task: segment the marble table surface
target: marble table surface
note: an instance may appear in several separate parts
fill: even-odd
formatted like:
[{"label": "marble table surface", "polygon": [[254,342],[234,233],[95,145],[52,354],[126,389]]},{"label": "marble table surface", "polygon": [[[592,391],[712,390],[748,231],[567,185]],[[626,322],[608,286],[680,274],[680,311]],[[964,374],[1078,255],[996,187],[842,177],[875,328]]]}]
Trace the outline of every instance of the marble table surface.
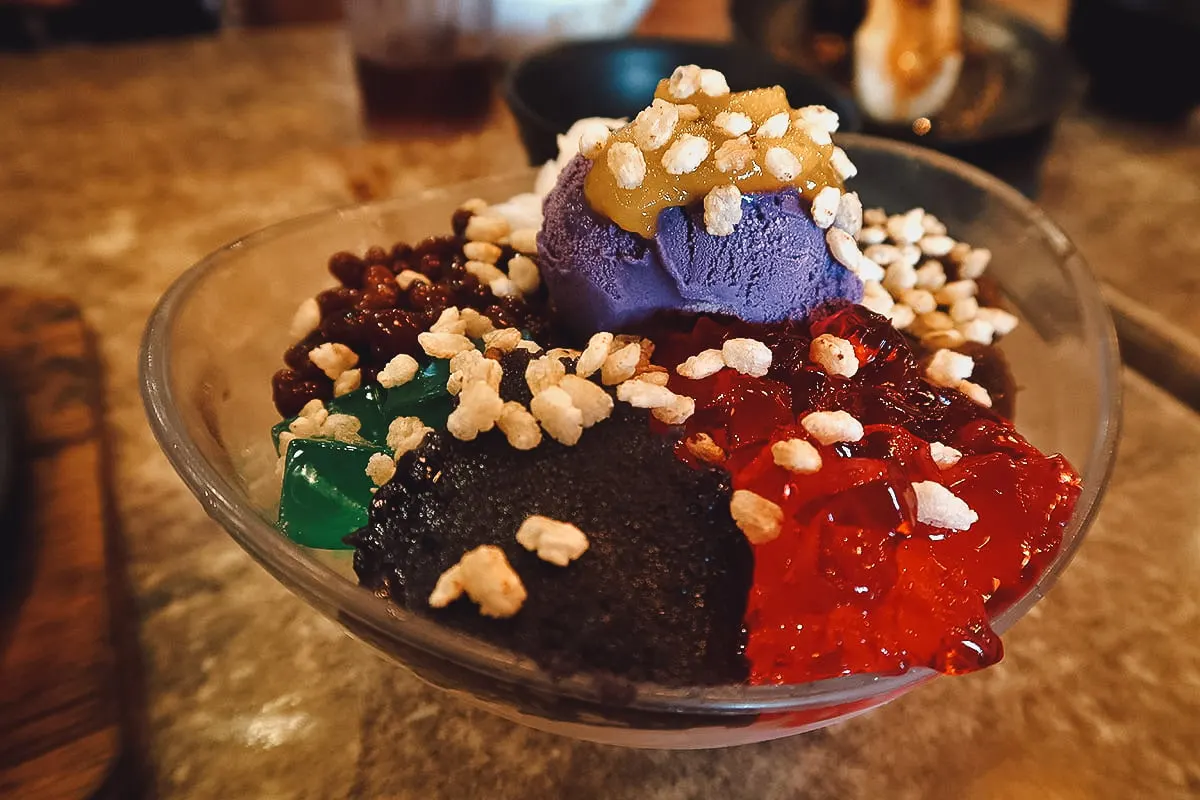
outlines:
[{"label": "marble table surface", "polygon": [[[518,168],[524,160],[510,120],[499,109],[482,131],[458,137],[370,143],[361,134],[345,44],[336,30],[317,28],[0,59],[0,152],[0,283],[60,292],[77,299],[97,334],[105,369],[106,421],[112,433],[116,520],[127,551],[146,683],[147,763],[157,796],[197,798],[465,797],[698,798],[718,796],[764,798],[1170,798],[1200,795],[1200,417],[1136,373],[1128,373],[1124,443],[1107,500],[1089,540],[1054,592],[1007,637],[1008,655],[1002,665],[978,675],[942,680],[867,716],[817,734],[718,752],[640,752],[576,743],[516,727],[443,697],[369,653],[274,582],[205,517],[154,445],[137,396],[136,355],[139,334],[155,299],[188,265],[216,246],[264,224],[350,200],[356,192],[402,194],[423,186]],[[1200,333],[1200,317],[1185,314],[1200,289],[1200,260],[1192,224],[1200,195],[1200,159],[1194,130],[1152,134],[1079,114],[1065,121],[1048,165],[1044,202],[1121,297]]]}]

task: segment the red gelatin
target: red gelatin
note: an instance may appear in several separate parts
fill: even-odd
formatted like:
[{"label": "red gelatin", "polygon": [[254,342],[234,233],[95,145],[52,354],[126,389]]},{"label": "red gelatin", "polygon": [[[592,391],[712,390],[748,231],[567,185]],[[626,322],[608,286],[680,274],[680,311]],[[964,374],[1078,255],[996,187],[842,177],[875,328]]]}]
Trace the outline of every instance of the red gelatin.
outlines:
[{"label": "red gelatin", "polygon": [[[988,619],[1024,593],[1053,559],[1079,493],[1079,477],[1061,456],[1044,456],[1015,431],[1011,423],[956,392],[926,382],[905,337],[881,317],[859,306],[838,306],[813,315],[811,321],[762,326],[700,319],[691,333],[660,337],[655,359],[670,365],[737,335],[760,339],[773,349],[773,367],[766,378],[752,378],[727,369],[699,382],[672,375],[671,388],[697,398],[697,411],[687,424],[687,434],[707,433],[724,451],[735,489],[749,489],[778,504],[785,513],[779,538],[755,547],[755,576],[746,614],[752,683],[797,683],[855,673],[897,673],[919,665],[953,674],[973,671],[999,661],[1004,650]],[[862,441],[818,446],[824,465],[815,474],[794,474],[775,465],[769,446],[780,439],[808,438],[798,420],[813,410],[846,410],[865,425]],[[913,482],[941,482],[980,515],[966,532],[936,528],[917,521]],[[853,342],[861,365],[854,378],[830,377],[807,359],[811,338],[826,332]],[[933,462],[929,445],[936,440],[964,452],[960,463],[943,471]]]}]

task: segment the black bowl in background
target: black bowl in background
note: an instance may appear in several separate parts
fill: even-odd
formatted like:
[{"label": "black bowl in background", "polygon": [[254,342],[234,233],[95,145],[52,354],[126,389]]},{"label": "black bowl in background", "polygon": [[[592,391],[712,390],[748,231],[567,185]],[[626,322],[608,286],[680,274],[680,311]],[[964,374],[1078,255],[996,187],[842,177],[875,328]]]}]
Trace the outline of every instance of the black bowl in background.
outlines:
[{"label": "black bowl in background", "polygon": [[823,104],[840,114],[842,131],[860,130],[859,111],[850,96],[831,82],[779,63],[751,46],[656,38],[622,38],[568,43],[534,53],[511,67],[504,82],[504,96],[514,115],[531,164],[537,165],[557,156],[557,137],[578,119],[593,116],[631,118],[648,105],[660,79],[668,77],[677,65],[692,63],[724,72],[733,92],[780,84],[785,89],[792,105]]},{"label": "black bowl in background", "polygon": [[[1060,116],[1080,99],[1084,84],[1082,73],[1065,47],[1034,25],[991,4],[968,0],[963,11],[963,33],[968,45],[967,65],[978,67],[971,73],[965,67],[962,91],[969,98],[979,97],[998,81],[1001,88],[991,105],[969,126],[941,123],[935,115],[931,132],[920,137],[908,126],[876,122],[864,117],[863,131],[939,150],[987,170],[1032,198],[1038,193],[1042,163]],[[839,9],[836,34],[848,38],[860,22],[852,13],[866,5],[849,0],[731,0],[730,11],[736,36],[781,60],[802,63],[815,62],[809,43],[815,28],[831,25],[830,9]],[[828,77],[848,87],[850,81],[852,52],[846,49],[843,59],[828,65]]]},{"label": "black bowl in background", "polygon": [[1068,25],[1068,46],[1090,76],[1088,100],[1097,109],[1120,116],[1155,122],[1178,122],[1185,119],[1200,103],[1200,0],[1078,0],[1073,4]]}]

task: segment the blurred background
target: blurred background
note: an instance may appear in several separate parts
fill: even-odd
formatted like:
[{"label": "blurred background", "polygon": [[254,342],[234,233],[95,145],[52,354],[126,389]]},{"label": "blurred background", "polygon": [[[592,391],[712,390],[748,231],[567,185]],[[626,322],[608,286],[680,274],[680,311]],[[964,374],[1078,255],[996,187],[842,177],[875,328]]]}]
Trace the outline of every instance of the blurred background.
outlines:
[{"label": "blurred background", "polygon": [[[1200,540],[1200,314],[1200,2],[1193,0],[581,0],[0,0],[0,544],[0,797],[455,797],[490,786],[490,797],[692,797],[729,796],[1059,798],[1200,796],[1200,652],[1197,648]],[[146,316],[169,283],[208,252],[251,231],[299,214],[522,169],[554,156],[557,135],[581,115],[633,116],[673,65],[692,61],[726,70],[735,90],[780,82],[794,105],[820,101],[840,110],[844,127],[936,148],[992,172],[1046,209],[1097,273],[1114,314],[1126,366],[1126,437],[1105,510],[1079,560],[1043,608],[1088,636],[1051,653],[1028,648],[986,675],[939,683],[928,693],[827,733],[716,754],[635,754],[549,738],[462,708],[375,660],[279,587],[208,520],[164,460],[145,424],[135,366]],[[919,81],[872,58],[891,52],[917,53]],[[921,743],[896,742],[895,729],[918,730]],[[1012,635],[1039,630],[1037,612]],[[868,10],[899,9],[890,22]]]}]

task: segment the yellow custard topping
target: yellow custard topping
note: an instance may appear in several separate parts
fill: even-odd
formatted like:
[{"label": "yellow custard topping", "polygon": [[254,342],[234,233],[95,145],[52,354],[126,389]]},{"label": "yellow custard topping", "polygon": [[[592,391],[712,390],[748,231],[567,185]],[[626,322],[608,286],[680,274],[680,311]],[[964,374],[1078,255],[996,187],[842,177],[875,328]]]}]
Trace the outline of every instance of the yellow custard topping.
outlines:
[{"label": "yellow custard topping", "polygon": [[771,191],[794,185],[808,200],[827,185],[842,188],[844,179],[853,176],[853,166],[829,136],[837,127],[837,114],[820,105],[792,109],[781,86],[731,94],[721,73],[689,66],[678,68],[670,79],[659,82],[654,102],[630,124],[608,135],[606,139],[581,142],[581,152],[595,162],[584,183],[584,194],[592,209],[626,230],[649,238],[655,233],[659,212],[667,207],[686,205],[706,197],[713,188],[733,185],[742,193]]}]

